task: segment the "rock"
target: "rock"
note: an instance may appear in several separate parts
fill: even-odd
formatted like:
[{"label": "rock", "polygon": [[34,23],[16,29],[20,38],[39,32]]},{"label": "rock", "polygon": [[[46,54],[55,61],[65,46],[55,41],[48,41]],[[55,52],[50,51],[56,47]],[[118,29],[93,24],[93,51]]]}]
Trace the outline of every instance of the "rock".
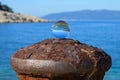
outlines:
[{"label": "rock", "polygon": [[24,48],[19,49],[11,58],[11,64],[13,68],[16,72],[19,80],[103,80],[103,78],[105,74],[106,70],[107,72],[111,66],[111,57],[106,53],[102,50],[95,47],[90,46],[82,43],[78,41],[70,39],[46,39],[31,46]]},{"label": "rock", "polygon": [[32,16],[30,16],[23,14],[18,14],[20,13],[16,14],[18,13],[13,13],[4,11],[0,11],[0,23],[11,23],[15,22],[13,23],[26,22],[48,22],[48,20],[46,20]]}]

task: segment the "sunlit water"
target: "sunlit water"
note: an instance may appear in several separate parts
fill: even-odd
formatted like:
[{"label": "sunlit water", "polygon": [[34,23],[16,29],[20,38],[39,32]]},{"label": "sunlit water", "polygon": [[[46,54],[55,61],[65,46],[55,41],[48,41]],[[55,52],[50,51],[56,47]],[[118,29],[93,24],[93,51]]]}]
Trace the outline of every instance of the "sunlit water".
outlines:
[{"label": "sunlit water", "polygon": [[[55,38],[52,32],[51,31],[51,25],[55,24],[51,22],[52,23],[22,23],[16,24],[18,23],[6,24],[0,24],[0,80],[17,80],[16,74],[15,73],[12,69],[10,65],[10,56],[14,53],[20,48],[24,47],[29,46],[35,43],[45,39],[48,38]],[[101,48],[106,52],[112,57],[112,65],[111,69],[107,72],[104,78],[104,80],[120,80],[120,42],[120,22],[86,22],[75,21],[71,22],[67,22],[70,26],[71,31],[69,36],[67,37],[70,38],[71,38],[87,44]]]}]

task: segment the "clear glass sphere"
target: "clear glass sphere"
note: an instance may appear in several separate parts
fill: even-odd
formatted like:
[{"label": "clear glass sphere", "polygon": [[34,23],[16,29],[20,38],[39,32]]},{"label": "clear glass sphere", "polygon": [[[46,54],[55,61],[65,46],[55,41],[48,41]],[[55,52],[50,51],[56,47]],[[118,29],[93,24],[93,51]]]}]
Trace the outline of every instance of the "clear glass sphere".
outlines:
[{"label": "clear glass sphere", "polygon": [[68,24],[64,21],[59,21],[57,22],[53,25],[51,29],[52,31],[52,32],[56,38],[65,38],[69,36],[70,30]]},{"label": "clear glass sphere", "polygon": [[69,36],[70,30],[68,24],[64,21],[59,21],[57,22],[53,25],[51,29],[53,34],[56,38],[65,38]]}]

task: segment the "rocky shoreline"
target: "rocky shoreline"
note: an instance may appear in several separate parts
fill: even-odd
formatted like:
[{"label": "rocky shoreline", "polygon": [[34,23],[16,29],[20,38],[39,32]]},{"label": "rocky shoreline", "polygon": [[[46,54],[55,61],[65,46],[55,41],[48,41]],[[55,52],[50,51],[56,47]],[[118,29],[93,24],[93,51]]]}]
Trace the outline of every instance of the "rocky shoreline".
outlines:
[{"label": "rocky shoreline", "polygon": [[1,11],[0,9],[0,23],[14,23],[27,22],[48,22],[48,20],[43,19],[35,17],[36,16],[31,16],[23,14],[17,13],[13,13],[5,11]]}]

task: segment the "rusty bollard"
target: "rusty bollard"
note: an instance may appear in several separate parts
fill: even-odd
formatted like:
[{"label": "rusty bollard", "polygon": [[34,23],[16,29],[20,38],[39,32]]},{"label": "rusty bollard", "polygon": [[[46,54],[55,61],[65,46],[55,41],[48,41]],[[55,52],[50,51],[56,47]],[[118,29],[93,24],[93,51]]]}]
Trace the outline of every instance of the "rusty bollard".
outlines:
[{"label": "rusty bollard", "polygon": [[111,57],[102,50],[95,47],[90,46],[82,43],[78,41],[70,39],[46,39],[31,46],[24,48],[19,49],[12,57],[11,55],[11,64],[12,68],[16,71],[17,76],[19,80],[103,80],[106,71],[108,71],[111,66]]}]

